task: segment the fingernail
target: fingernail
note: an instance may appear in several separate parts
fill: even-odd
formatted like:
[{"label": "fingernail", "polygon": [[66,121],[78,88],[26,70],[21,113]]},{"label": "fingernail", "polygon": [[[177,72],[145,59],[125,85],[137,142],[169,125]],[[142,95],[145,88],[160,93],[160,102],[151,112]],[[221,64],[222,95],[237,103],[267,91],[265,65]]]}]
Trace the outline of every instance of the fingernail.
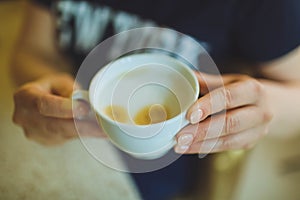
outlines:
[{"label": "fingernail", "polygon": [[201,109],[196,109],[198,110],[193,111],[190,117],[190,122],[193,124],[200,122],[201,119],[203,115],[203,113]]},{"label": "fingernail", "polygon": [[193,135],[188,133],[189,134],[184,134],[182,135],[178,138],[178,142],[175,148],[175,152],[179,153],[183,153],[186,152],[192,143],[193,139]]},{"label": "fingernail", "polygon": [[175,150],[176,153],[185,153],[189,148],[189,146],[185,145],[181,146],[177,145],[174,150]]},{"label": "fingernail", "polygon": [[179,146],[183,146],[187,145],[188,146],[192,143],[193,139],[193,135],[189,133],[185,133],[187,134],[182,134],[178,139],[178,144]]}]

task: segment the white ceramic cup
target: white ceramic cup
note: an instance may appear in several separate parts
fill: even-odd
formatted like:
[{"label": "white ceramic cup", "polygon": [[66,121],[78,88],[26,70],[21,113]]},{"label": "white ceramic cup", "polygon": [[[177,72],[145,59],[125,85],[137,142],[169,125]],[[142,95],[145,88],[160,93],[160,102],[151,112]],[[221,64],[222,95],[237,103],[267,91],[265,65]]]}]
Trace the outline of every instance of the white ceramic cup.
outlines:
[{"label": "white ceramic cup", "polygon": [[[100,123],[102,128],[116,146],[135,157],[143,159],[153,159],[161,157],[171,149],[176,143],[175,136],[178,131],[188,124],[186,117],[186,113],[189,107],[197,100],[199,93],[199,84],[194,72],[184,63],[170,56],[157,53],[140,53],[122,57],[108,64],[95,74],[89,86],[89,91],[78,90],[73,93],[73,100],[83,99],[88,100]],[[144,125],[138,125],[134,122],[134,118],[140,110],[148,106],[157,105],[162,105],[167,108],[170,119],[161,122]],[[107,107],[122,107],[126,113],[125,121],[119,122],[111,118],[107,113]]]}]

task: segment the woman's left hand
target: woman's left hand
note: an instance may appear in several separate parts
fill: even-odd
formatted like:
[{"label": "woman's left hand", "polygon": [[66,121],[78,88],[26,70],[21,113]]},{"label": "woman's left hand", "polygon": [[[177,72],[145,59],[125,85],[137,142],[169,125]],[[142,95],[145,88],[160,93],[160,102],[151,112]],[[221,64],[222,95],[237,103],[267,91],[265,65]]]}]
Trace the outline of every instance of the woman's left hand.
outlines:
[{"label": "woman's left hand", "polygon": [[228,150],[245,149],[253,147],[257,141],[268,133],[268,126],[272,116],[271,112],[266,104],[266,95],[263,85],[255,79],[244,75],[225,75],[221,77],[213,75],[204,74],[196,72],[201,89],[201,98],[187,111],[187,118],[191,124],[182,129],[177,135],[177,144],[174,149],[178,153],[192,154],[199,153],[204,154],[224,151]]}]

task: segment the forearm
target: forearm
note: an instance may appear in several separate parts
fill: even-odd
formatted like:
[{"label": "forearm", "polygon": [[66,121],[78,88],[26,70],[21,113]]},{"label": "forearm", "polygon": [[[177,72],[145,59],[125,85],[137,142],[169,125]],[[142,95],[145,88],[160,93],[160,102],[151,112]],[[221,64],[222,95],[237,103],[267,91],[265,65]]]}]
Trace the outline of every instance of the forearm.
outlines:
[{"label": "forearm", "polygon": [[270,136],[273,136],[287,138],[300,134],[300,81],[291,83],[284,83],[276,82],[265,80],[260,80],[265,87],[267,95],[267,103],[270,108],[273,112],[273,119],[270,126]]},{"label": "forearm", "polygon": [[70,64],[64,59],[53,56],[44,56],[40,53],[28,50],[17,50],[13,56],[12,64],[11,67],[12,77],[16,85],[21,85],[27,82],[33,81],[43,76],[61,72],[70,72]]},{"label": "forearm", "polygon": [[55,18],[48,10],[30,3],[26,8],[26,13],[22,28],[13,53],[11,65],[12,78],[16,83],[18,85],[24,84],[24,83],[35,80],[42,76],[59,72],[70,72],[71,66],[66,58],[59,50],[56,44],[55,29]]}]

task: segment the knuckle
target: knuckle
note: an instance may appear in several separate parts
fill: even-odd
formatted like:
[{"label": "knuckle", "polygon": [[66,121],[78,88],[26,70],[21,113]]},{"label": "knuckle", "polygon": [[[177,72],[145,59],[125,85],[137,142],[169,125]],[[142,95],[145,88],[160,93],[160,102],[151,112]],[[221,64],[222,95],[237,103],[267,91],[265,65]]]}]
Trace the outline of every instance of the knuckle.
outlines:
[{"label": "knuckle", "polygon": [[240,124],[240,120],[236,117],[227,115],[225,121],[226,121],[225,126],[225,134],[228,134],[236,132],[234,131],[238,129],[239,129]]},{"label": "knuckle", "polygon": [[265,111],[263,114],[263,122],[267,122],[266,123],[271,121],[273,118],[273,113],[270,111]]},{"label": "knuckle", "polygon": [[27,94],[32,88],[33,87],[31,83],[26,83],[28,84],[25,84],[19,87],[14,93],[14,98],[17,99],[20,97],[24,98],[22,97]]},{"label": "knuckle", "polygon": [[205,123],[203,124],[199,123],[196,130],[194,131],[198,134],[196,134],[196,139],[200,141],[201,140],[203,140],[203,138],[209,139],[210,137],[208,136],[209,128]]},{"label": "knuckle", "polygon": [[228,88],[226,88],[223,90],[226,104],[226,108],[230,108],[233,104],[233,99],[231,90]]},{"label": "knuckle", "polygon": [[264,89],[262,84],[258,81],[254,79],[248,79],[250,80],[246,80],[246,83],[250,85],[250,87],[255,95],[260,95],[264,93]]},{"label": "knuckle", "polygon": [[209,126],[208,125],[201,128],[204,130],[202,130],[203,134],[202,132],[203,135],[203,138],[209,138]]}]

